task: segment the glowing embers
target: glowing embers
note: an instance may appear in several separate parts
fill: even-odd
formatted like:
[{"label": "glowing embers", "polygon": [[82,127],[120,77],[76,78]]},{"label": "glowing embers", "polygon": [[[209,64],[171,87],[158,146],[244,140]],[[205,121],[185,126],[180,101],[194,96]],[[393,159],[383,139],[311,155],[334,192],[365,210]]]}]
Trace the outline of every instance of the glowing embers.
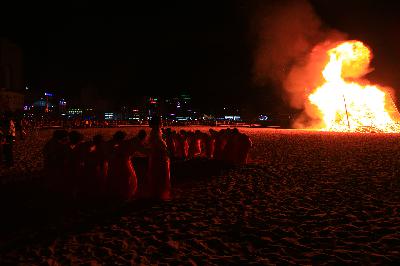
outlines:
[{"label": "glowing embers", "polygon": [[312,93],[308,98],[310,102],[318,107],[324,124],[323,130],[336,131],[349,131],[356,132],[360,131],[391,132],[400,132],[400,125],[392,118],[400,116],[390,95],[377,85],[369,85],[359,79],[369,71],[369,65],[371,58],[371,52],[362,42],[356,41],[348,41],[340,44],[334,48],[328,51],[329,61],[322,72],[325,82]]}]

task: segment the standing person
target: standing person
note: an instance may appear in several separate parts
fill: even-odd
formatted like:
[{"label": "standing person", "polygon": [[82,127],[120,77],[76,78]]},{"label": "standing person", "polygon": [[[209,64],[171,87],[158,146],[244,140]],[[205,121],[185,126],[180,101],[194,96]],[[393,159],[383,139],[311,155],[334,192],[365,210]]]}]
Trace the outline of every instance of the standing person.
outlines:
[{"label": "standing person", "polygon": [[68,178],[66,171],[67,167],[68,145],[68,132],[65,130],[55,130],[51,139],[47,141],[43,149],[44,166],[45,186],[51,191],[55,193],[59,196],[65,196],[68,194],[66,189],[68,182]]},{"label": "standing person", "polygon": [[23,140],[24,140],[27,134],[26,129],[27,131],[27,120],[23,118],[20,121],[20,139]]},{"label": "standing person", "polygon": [[195,136],[193,131],[188,131],[187,134],[187,144],[188,142],[187,157],[189,159],[193,159],[195,151],[195,147],[196,143]]},{"label": "standing person", "polygon": [[65,172],[67,173],[66,187],[67,191],[67,196],[75,200],[77,199],[79,188],[81,184],[83,176],[83,156],[84,152],[82,144],[83,140],[83,135],[77,131],[71,131],[68,135],[69,141],[67,159]]},{"label": "standing person", "polygon": [[184,130],[180,130],[180,133],[181,139],[180,139],[182,144],[181,144],[183,155],[183,159],[187,159],[188,155],[189,146],[188,137],[188,132]]},{"label": "standing person", "polygon": [[175,143],[171,129],[172,128],[167,128],[165,131],[165,139],[168,151],[170,158],[173,158],[175,155],[176,151],[176,147]]},{"label": "standing person", "polygon": [[195,157],[200,155],[201,153],[201,146],[200,131],[196,130],[198,131],[194,132],[190,131],[188,134],[188,157],[189,159],[193,159]]},{"label": "standing person", "polygon": [[174,158],[179,160],[183,160],[184,158],[184,143],[183,143],[181,134],[180,134],[175,131],[174,131],[172,137],[175,145],[175,149]]},{"label": "standing person", "polygon": [[14,165],[13,150],[13,146],[15,139],[15,127],[14,123],[12,119],[6,116],[4,124],[5,138],[5,142],[3,146],[3,152],[4,156],[5,164],[8,168]]},{"label": "standing person", "polygon": [[23,129],[23,125],[24,123],[23,118],[17,118],[15,122],[15,128],[17,133],[18,131],[19,139],[24,141],[25,137]]},{"label": "standing person", "polygon": [[83,154],[83,169],[82,182],[80,182],[79,192],[81,198],[91,199],[100,197],[103,193],[105,185],[106,171],[106,165],[103,135],[95,135],[92,141],[89,141],[83,144],[82,145],[84,149]]},{"label": "standing person", "polygon": [[145,192],[144,190],[145,186],[145,180],[147,180],[148,157],[148,150],[146,141],[147,137],[147,134],[145,130],[140,130],[137,135],[133,138],[131,140],[133,147],[134,152],[132,158],[131,158],[133,166],[135,170],[137,178],[137,193],[138,197],[142,197]]},{"label": "standing person", "polygon": [[200,130],[196,130],[194,134],[195,136],[195,141],[194,156],[200,156],[202,152],[202,134]]},{"label": "standing person", "polygon": [[167,146],[165,142],[162,138],[161,131],[161,122],[160,118],[156,116],[152,118],[149,124],[151,128],[149,139],[149,146],[150,150],[149,157],[148,179],[147,196],[154,199],[168,200],[171,196],[170,193],[171,184],[170,183],[170,160],[168,156]]},{"label": "standing person", "polygon": [[232,130],[227,131],[226,136],[226,142],[222,155],[223,161],[231,165],[235,164],[236,160],[238,156],[238,144],[239,134],[240,134],[237,128],[235,128]]},{"label": "standing person", "polygon": [[139,131],[137,135],[130,140],[132,145],[135,152],[136,153],[145,154],[147,153],[146,140],[147,136],[147,132],[143,129]]},{"label": "standing person", "polygon": [[213,158],[218,161],[222,161],[223,159],[223,153],[226,143],[226,130],[222,129],[220,131],[216,133],[215,138],[214,151]]},{"label": "standing person", "polygon": [[250,137],[243,133],[239,133],[237,145],[236,162],[238,164],[246,164],[248,160],[248,157],[250,150],[252,146],[252,142],[250,138]]},{"label": "standing person", "polygon": [[117,131],[114,135],[112,140],[108,144],[108,162],[107,187],[109,196],[113,199],[118,200],[129,200],[133,197],[136,192],[137,188],[137,180],[136,173],[134,169],[131,161],[131,157],[133,153],[133,146],[130,142],[125,140],[126,133],[122,131]]},{"label": "standing person", "polygon": [[3,124],[1,118],[0,119],[0,167],[3,163],[3,146],[5,143],[5,135],[3,127]]},{"label": "standing person", "polygon": [[[202,152],[202,156],[209,159],[212,159],[212,157],[214,150],[214,144],[215,140],[213,136],[211,134],[212,134],[210,130],[210,134],[210,135],[206,133],[202,133],[201,140],[203,147],[201,150]],[[211,130],[213,129],[209,129]]]}]

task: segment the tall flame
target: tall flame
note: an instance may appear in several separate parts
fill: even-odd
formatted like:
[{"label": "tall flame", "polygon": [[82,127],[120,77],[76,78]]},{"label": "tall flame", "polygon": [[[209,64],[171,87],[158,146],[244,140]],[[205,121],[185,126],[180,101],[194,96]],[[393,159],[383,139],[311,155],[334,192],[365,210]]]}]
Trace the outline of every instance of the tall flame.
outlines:
[{"label": "tall flame", "polygon": [[360,78],[367,73],[371,57],[371,52],[361,41],[346,41],[333,48],[328,51],[329,60],[322,73],[325,81],[323,85],[317,88],[308,98],[311,103],[317,106],[321,113],[324,124],[323,130],[336,131],[367,131],[390,132],[400,132],[400,124],[393,120],[394,117],[399,115],[390,94],[384,92],[384,90],[377,85],[363,85],[356,82],[355,79]]}]

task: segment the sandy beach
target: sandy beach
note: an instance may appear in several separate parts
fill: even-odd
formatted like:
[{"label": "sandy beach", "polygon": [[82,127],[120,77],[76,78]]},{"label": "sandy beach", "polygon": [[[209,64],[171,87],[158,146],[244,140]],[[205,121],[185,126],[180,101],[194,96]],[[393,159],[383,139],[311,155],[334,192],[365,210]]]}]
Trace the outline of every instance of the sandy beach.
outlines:
[{"label": "sandy beach", "polygon": [[[51,130],[44,130],[15,145],[16,166],[10,169],[0,168],[1,191],[9,191],[1,197],[4,206],[8,206],[0,235],[0,264],[39,265],[127,265],[131,264],[196,265],[323,264],[394,264],[400,261],[400,137],[395,134],[334,133],[291,130],[239,128],[253,140],[250,163],[246,166],[230,168],[207,167],[209,162],[179,166],[173,188],[173,199],[168,202],[133,202],[116,205],[101,202],[101,207],[64,206],[61,214],[53,208],[50,212],[45,201],[36,198],[41,192],[40,186],[42,162],[41,148],[51,135]],[[87,129],[82,131],[88,138],[100,132],[109,138],[117,129]],[[129,136],[134,135],[140,128],[125,128]],[[208,127],[190,127],[206,131]],[[17,211],[13,206],[14,200],[18,207]]]}]

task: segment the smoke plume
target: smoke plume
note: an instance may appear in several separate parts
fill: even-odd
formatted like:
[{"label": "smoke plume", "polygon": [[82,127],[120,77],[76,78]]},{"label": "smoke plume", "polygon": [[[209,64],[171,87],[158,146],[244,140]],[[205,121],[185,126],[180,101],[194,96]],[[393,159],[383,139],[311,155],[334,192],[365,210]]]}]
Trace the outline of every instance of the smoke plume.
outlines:
[{"label": "smoke plume", "polygon": [[257,31],[257,46],[254,59],[254,80],[257,85],[262,85],[273,82],[276,88],[282,88],[284,92],[283,97],[285,101],[290,107],[303,111],[299,118],[296,120],[295,127],[306,127],[311,124],[315,125],[317,118],[315,107],[308,104],[307,97],[311,89],[315,88],[322,83],[322,76],[321,71],[328,59],[326,53],[327,50],[333,47],[335,43],[345,38],[344,34],[325,27],[314,11],[310,3],[305,0],[285,0],[266,7],[258,8],[254,26]]}]

